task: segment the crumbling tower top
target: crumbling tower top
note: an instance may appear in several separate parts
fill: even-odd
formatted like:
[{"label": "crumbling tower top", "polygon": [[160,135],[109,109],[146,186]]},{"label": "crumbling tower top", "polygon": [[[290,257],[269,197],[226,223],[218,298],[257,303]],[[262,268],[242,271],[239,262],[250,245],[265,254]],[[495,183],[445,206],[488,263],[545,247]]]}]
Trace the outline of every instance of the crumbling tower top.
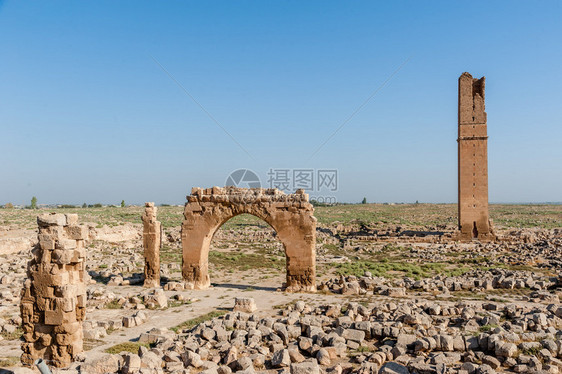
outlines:
[{"label": "crumbling tower top", "polygon": [[458,111],[460,125],[469,124],[485,124],[487,121],[487,116],[485,110],[485,76],[479,79],[473,78],[471,74],[464,72],[459,78],[459,113]]}]

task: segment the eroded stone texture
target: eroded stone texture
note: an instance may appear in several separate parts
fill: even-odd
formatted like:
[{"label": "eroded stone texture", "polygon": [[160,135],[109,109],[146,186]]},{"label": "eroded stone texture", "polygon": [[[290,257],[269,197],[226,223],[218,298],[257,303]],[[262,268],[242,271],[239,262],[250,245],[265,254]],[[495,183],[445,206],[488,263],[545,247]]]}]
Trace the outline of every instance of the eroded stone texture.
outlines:
[{"label": "eroded stone texture", "polygon": [[308,195],[302,190],[297,190],[295,194],[286,194],[276,189],[223,187],[225,188],[214,187],[206,189],[193,188],[185,207],[182,229],[183,265],[182,272],[186,287],[200,289],[209,288],[208,261],[209,247],[214,234],[225,222],[237,215],[245,213],[253,215],[267,222],[275,231],[285,250],[287,262],[286,289],[291,292],[316,291],[315,274],[315,261],[316,219],[313,215],[313,207],[308,200]]},{"label": "eroded stone texture", "polygon": [[460,239],[465,240],[476,239],[493,241],[494,237],[489,219],[488,206],[487,125],[487,115],[485,111],[485,78],[477,79],[465,72],[459,77],[458,112],[458,208]]},{"label": "eroded stone texture", "polygon": [[236,297],[235,300],[235,304],[233,310],[235,312],[254,313],[257,309],[257,307],[253,298],[243,297]]},{"label": "eroded stone texture", "polygon": [[30,367],[36,359],[42,358],[54,367],[67,367],[83,349],[83,337],[82,322],[85,318],[86,304],[86,291],[85,280],[88,276],[85,270],[85,255],[84,242],[88,236],[88,228],[77,225],[77,214],[63,214],[47,213],[37,217],[39,229],[38,243],[33,250],[33,258],[28,263],[27,278],[24,283],[20,305],[22,321],[23,337],[21,362]]},{"label": "eroded stone texture", "polygon": [[156,220],[157,210],[153,202],[147,202],[145,205],[145,211],[141,218],[143,222],[143,241],[145,264],[144,274],[145,278],[144,283],[144,287],[160,287],[160,258],[161,236],[161,223]]}]

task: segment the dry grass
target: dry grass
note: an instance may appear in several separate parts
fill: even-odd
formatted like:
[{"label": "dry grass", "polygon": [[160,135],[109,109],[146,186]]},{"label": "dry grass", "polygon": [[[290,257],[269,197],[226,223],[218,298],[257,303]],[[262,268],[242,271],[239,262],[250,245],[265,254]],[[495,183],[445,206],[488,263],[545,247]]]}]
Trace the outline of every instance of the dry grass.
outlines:
[{"label": "dry grass", "polygon": [[[345,224],[350,223],[360,223],[372,225],[383,224],[397,224],[419,226],[455,225],[457,218],[457,204],[400,204],[396,205],[378,204],[351,204],[315,208],[315,215],[321,224],[330,224],[337,221]],[[140,217],[145,207],[139,206],[129,206],[124,208],[118,207],[86,208],[12,209],[0,209],[0,224],[7,225],[17,225],[23,228],[35,229],[36,225],[35,221],[38,214],[45,212],[76,213],[80,215],[80,222],[92,222],[100,225],[118,226],[126,223],[141,224]],[[490,204],[490,216],[498,227],[516,228],[525,227],[558,228],[562,227],[562,222],[559,218],[562,214],[562,204],[519,204]],[[174,227],[180,227],[183,220],[183,206],[160,206],[158,210],[158,218],[165,228]],[[240,215],[227,222],[223,227],[228,228],[237,228],[248,226],[267,227],[266,223],[254,217],[247,215]]]}]

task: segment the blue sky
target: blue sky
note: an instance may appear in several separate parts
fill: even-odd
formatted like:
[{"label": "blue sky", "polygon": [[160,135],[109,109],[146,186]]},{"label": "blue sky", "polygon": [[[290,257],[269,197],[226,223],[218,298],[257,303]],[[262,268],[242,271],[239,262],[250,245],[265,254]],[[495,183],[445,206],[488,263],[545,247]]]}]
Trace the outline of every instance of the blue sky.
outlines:
[{"label": "blue sky", "polygon": [[[487,78],[486,94],[489,140],[489,192],[491,202],[529,202],[562,201],[562,1],[379,2],[301,1],[126,2],[0,1],[0,100],[1,166],[0,203],[28,204],[33,195],[42,203],[143,203],[183,203],[192,186],[223,185],[230,172],[243,167],[257,172],[266,186],[269,168],[338,169],[339,186],[335,195],[339,201],[356,202],[365,197],[371,202],[455,202],[457,190],[457,78],[464,71]],[[313,153],[400,65],[405,64],[383,88],[311,159]],[[155,63],[154,58],[243,146],[249,156]]]}]

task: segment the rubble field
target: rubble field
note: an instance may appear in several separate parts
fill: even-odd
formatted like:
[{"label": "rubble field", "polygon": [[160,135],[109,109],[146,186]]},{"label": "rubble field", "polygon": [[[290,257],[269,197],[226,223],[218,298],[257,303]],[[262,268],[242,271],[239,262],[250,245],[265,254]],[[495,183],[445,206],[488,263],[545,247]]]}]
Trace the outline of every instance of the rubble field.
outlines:
[{"label": "rubble field", "polygon": [[288,293],[283,290],[286,260],[283,246],[266,222],[245,214],[225,222],[212,240],[208,266],[212,287],[206,290],[185,290],[181,272],[182,260],[180,230],[183,214],[182,206],[158,206],[158,220],[162,222],[161,287],[143,288],[142,207],[117,207],[38,210],[0,209],[0,373],[39,372],[20,366],[22,326],[20,298],[33,245],[37,242],[37,216],[48,211],[78,214],[78,222],[87,226],[88,237],[86,241],[87,301],[84,328],[84,353],[67,369],[52,369],[53,373],[194,373],[217,374],[266,372],[283,374],[350,373],[562,373],[562,205],[490,205],[490,215],[494,223],[495,242],[458,242],[453,240],[458,221],[456,204],[364,204],[315,207],[318,222],[316,239],[317,293]]}]

